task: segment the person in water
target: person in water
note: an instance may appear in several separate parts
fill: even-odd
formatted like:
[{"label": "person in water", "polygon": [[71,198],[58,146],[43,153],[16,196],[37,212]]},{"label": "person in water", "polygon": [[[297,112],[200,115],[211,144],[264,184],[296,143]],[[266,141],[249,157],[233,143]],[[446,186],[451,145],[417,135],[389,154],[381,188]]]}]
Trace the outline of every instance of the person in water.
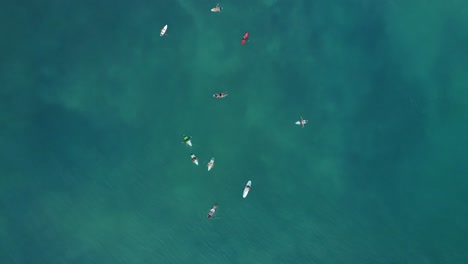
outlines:
[{"label": "person in water", "polygon": [[210,210],[208,214],[208,218],[211,218],[215,213],[218,206],[218,204],[215,204]]},{"label": "person in water", "polygon": [[215,7],[210,10],[213,12],[221,12],[222,11],[222,7],[219,6],[219,2]]},{"label": "person in water", "polygon": [[228,95],[225,93],[218,93],[220,94],[215,94],[214,97],[217,98],[222,98]]}]

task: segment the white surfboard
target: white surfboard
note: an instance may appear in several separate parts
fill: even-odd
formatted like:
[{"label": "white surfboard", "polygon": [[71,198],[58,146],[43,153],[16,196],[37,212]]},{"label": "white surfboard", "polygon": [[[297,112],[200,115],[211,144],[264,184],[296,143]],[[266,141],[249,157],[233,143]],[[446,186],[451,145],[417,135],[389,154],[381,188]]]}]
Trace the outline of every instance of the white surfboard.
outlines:
[{"label": "white surfboard", "polygon": [[214,166],[214,158],[215,157],[211,158],[210,162],[207,164],[208,170],[209,172]]},{"label": "white surfboard", "polygon": [[249,180],[246,185],[243,192],[243,198],[247,198],[246,197],[248,194],[251,188],[251,181]]},{"label": "white surfboard", "polygon": [[168,27],[168,25],[166,25],[161,29],[160,34],[161,37],[165,35]]},{"label": "white surfboard", "polygon": [[196,156],[192,153],[191,156],[192,162],[196,165],[198,165],[198,160]]},{"label": "white surfboard", "polygon": [[301,125],[304,129],[304,125],[308,123],[308,120],[306,120],[302,119],[302,116],[300,121],[296,121],[295,124],[297,125]]}]

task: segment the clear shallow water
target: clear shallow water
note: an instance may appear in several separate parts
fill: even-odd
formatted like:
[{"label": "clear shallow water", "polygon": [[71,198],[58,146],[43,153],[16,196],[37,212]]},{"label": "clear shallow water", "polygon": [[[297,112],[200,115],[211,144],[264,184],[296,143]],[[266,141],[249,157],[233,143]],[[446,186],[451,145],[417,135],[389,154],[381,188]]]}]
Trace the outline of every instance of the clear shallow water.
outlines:
[{"label": "clear shallow water", "polygon": [[[391,263],[465,263],[468,258],[463,246],[467,236],[466,187],[467,106],[466,69],[467,4],[455,1],[426,4],[421,1],[311,2],[266,1],[221,3],[225,11],[213,15],[208,10],[217,3],[181,1],[169,3],[141,2],[137,4],[81,2],[66,5],[52,1],[42,5],[16,3],[2,8],[3,54],[1,77],[1,159],[0,210],[0,263]],[[214,203],[220,204],[216,219],[208,222],[205,215]],[[179,143],[184,133],[193,136],[193,150]],[[246,181],[253,180],[252,190],[246,200],[240,197]],[[293,124],[301,114],[310,121],[304,130]],[[213,155],[217,166],[208,174],[204,166]],[[231,95],[223,100],[214,100],[211,95],[224,90]],[[242,47],[239,40],[245,31],[250,31],[250,42]],[[163,24],[169,24],[168,37],[160,38],[158,34]],[[192,151],[199,157],[201,166],[195,167],[189,160]]]}]

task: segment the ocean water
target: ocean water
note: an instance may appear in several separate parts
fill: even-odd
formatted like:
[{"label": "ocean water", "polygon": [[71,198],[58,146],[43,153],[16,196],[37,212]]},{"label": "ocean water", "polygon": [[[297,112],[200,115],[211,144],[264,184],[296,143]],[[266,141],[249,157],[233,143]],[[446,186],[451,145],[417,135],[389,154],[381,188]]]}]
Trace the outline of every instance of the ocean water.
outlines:
[{"label": "ocean water", "polygon": [[[468,231],[467,187],[468,157],[468,74],[468,1],[378,0],[347,1],[273,0],[221,2],[222,13],[209,12],[216,2],[183,0],[173,1],[83,1],[67,2],[50,0],[43,2],[11,1],[0,8],[1,50],[0,97],[0,264],[212,263],[378,263],[468,263],[466,247]],[[246,181],[252,180],[252,190],[245,200],[241,196]],[[180,144],[184,134],[192,136],[193,148]],[[214,203],[220,204],[214,219],[205,216]],[[310,121],[303,129],[293,124],[302,116]],[[212,156],[216,159],[215,167],[208,173],[205,166]],[[228,92],[228,98],[213,100],[212,93]],[[201,161],[198,167],[189,162],[192,151]],[[239,41],[246,31],[250,32],[249,42],[242,46]],[[159,38],[159,30],[168,23],[168,36]]]}]

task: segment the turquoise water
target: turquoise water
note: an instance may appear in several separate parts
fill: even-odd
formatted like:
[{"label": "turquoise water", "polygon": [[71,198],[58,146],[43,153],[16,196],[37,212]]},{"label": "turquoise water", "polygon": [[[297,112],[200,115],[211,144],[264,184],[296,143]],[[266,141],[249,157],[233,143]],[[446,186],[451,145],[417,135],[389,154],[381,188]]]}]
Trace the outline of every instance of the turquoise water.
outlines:
[{"label": "turquoise water", "polygon": [[[466,239],[468,231],[466,206],[468,126],[467,73],[468,3],[461,1],[289,1],[273,0],[220,2],[224,9],[220,14],[208,12],[217,2],[180,0],[127,2],[97,1],[22,3],[18,1],[3,5],[0,10],[2,37],[0,141],[0,263],[75,263],[386,263],[467,263]],[[246,181],[252,180],[252,190],[246,199],[240,198]],[[193,149],[181,144],[183,133],[193,137]],[[214,203],[220,204],[214,220],[205,217]],[[293,124],[301,115],[310,123],[303,129]],[[208,173],[205,166],[212,156],[217,160],[214,169]],[[230,96],[216,101],[211,97],[216,92],[228,92]],[[159,28],[168,23],[168,37],[159,38]],[[242,47],[239,39],[249,30],[251,40]],[[200,167],[190,163],[191,151],[199,157]]]}]

